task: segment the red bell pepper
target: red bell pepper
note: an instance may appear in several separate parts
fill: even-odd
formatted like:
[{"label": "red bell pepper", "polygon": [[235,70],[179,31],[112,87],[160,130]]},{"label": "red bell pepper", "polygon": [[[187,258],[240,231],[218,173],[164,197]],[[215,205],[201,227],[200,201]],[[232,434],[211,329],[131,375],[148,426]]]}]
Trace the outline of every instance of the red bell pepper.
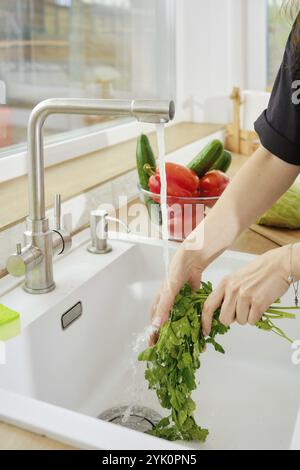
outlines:
[{"label": "red bell pepper", "polygon": [[[178,164],[174,163],[167,162],[166,165],[167,193],[168,196],[179,198],[190,198],[199,196],[199,179],[196,173],[188,168]],[[157,172],[151,176],[149,180],[149,191],[155,194],[160,194],[161,188],[161,180],[159,172]]]}]

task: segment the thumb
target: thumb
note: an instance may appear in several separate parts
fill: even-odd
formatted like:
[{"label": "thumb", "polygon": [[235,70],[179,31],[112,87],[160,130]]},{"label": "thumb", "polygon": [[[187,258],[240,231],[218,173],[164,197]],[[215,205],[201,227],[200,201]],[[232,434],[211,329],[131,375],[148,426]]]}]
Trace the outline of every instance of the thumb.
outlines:
[{"label": "thumb", "polygon": [[179,291],[179,289],[173,290],[165,283],[160,295],[158,303],[157,303],[155,312],[152,319],[152,326],[159,329],[167,322],[169,318],[170,312],[173,306],[175,297]]}]

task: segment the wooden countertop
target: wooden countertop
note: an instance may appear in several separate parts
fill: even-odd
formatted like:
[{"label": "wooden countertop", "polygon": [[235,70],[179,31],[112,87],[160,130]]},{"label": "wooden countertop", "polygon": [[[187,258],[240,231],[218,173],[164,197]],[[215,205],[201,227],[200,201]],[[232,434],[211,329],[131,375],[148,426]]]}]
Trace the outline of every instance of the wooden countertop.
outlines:
[{"label": "wooden countertop", "polygon": [[32,433],[24,430],[2,422],[0,422],[0,450],[74,450],[73,448],[50,439],[44,436]]},{"label": "wooden countertop", "polygon": [[[0,450],[18,450],[22,449],[35,450],[69,450],[73,448],[52,440],[44,436],[38,435],[21,429],[2,422],[0,422]],[[233,250],[255,254],[261,254],[271,249],[280,246],[276,243],[269,240],[264,236],[249,229],[240,236],[235,242],[231,248]],[[248,158],[238,155],[234,155],[233,162],[231,170],[231,174],[235,173]],[[174,135],[172,130],[171,136],[169,133],[169,142],[168,147],[169,151],[175,147],[175,142],[172,146],[170,140]],[[192,127],[192,132],[196,135],[199,131],[199,125]],[[128,153],[132,154],[134,144],[131,142],[128,146]],[[50,172],[53,172],[53,183],[55,186],[55,177],[56,171],[54,167]],[[211,128],[206,126],[202,132],[210,133]],[[56,192],[61,190],[61,188],[52,188],[50,192]],[[22,205],[22,210],[18,210],[19,218],[25,209]],[[182,128],[180,132],[187,133],[188,127]],[[130,159],[128,164],[131,169],[133,164]],[[18,191],[22,191],[23,181]],[[98,158],[95,154],[93,158]],[[106,151],[110,154],[111,150]],[[184,141],[188,138],[186,135]]]}]

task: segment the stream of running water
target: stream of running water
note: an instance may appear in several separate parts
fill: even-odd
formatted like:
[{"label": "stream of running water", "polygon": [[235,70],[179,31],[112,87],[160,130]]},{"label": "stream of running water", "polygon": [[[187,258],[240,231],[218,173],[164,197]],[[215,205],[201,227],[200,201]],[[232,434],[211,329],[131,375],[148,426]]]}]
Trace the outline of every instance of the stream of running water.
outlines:
[{"label": "stream of running water", "polygon": [[[160,203],[162,218],[162,233],[163,251],[164,273],[168,287],[169,285],[169,241],[168,218],[167,193],[167,184],[165,162],[165,147],[164,124],[157,124],[156,127],[158,150],[158,164],[161,182]],[[132,374],[131,396],[132,396],[131,402],[124,413],[122,420],[123,424],[127,422],[131,414],[133,407],[137,405],[140,399],[139,386],[137,382],[137,373],[138,369],[137,354],[140,350],[142,345],[146,342],[154,328],[150,326],[137,336],[132,346],[133,354],[130,361],[130,367]]]}]

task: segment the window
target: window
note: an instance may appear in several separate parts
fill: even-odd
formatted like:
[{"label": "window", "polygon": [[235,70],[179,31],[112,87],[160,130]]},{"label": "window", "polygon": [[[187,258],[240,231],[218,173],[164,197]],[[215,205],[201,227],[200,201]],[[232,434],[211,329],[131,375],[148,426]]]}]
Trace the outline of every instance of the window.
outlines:
[{"label": "window", "polygon": [[[170,98],[174,96],[175,90],[174,78],[175,74],[174,0],[0,0],[0,93],[6,91],[5,104],[0,107],[0,146],[2,150],[12,145],[25,142],[27,121],[31,109],[41,100],[52,97],[127,98]],[[47,136],[60,136],[67,131],[93,126],[107,125],[101,117],[55,116],[47,120],[45,131]]]},{"label": "window", "polygon": [[267,73],[268,87],[272,87],[277,75],[282,59],[287,39],[291,29],[291,23],[287,15],[281,10],[282,0],[268,0],[268,56]]}]

